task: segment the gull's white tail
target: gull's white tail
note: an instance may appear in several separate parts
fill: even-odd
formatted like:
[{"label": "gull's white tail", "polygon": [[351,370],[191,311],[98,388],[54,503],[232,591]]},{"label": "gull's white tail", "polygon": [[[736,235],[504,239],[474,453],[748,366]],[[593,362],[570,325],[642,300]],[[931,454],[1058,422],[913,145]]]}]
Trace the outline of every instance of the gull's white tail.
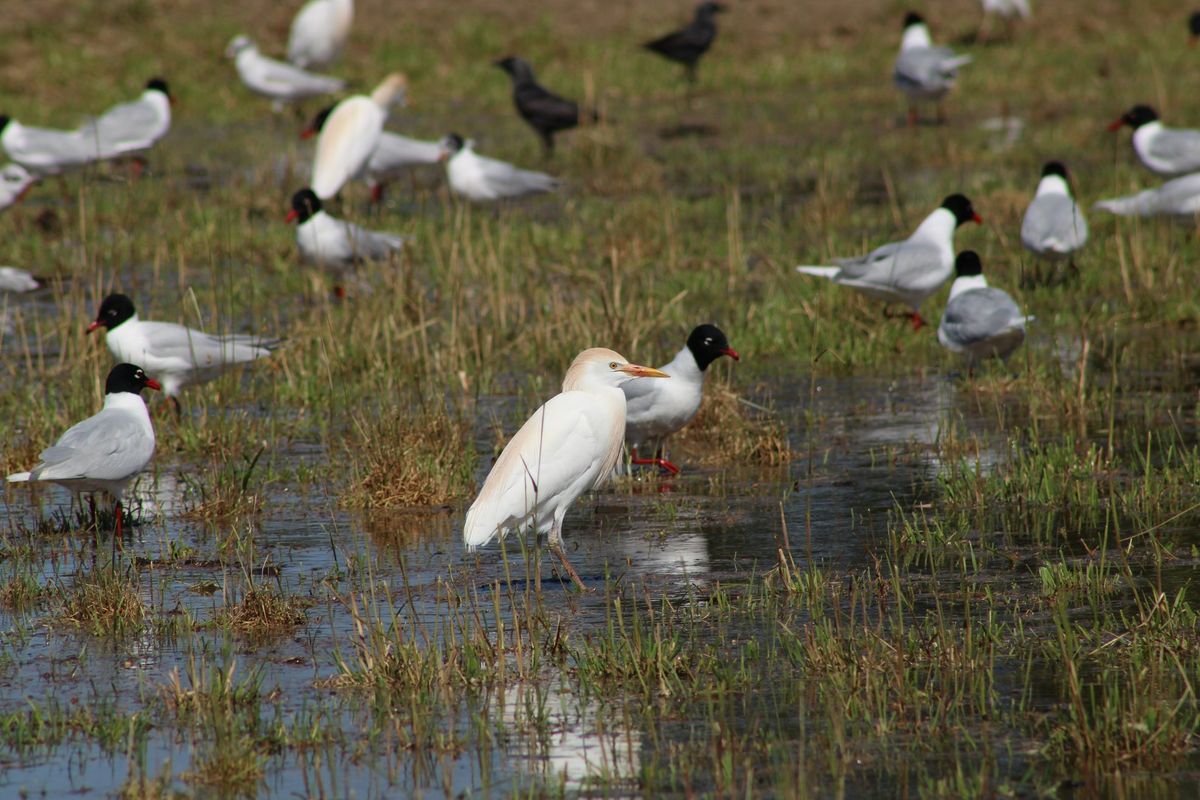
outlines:
[{"label": "gull's white tail", "polygon": [[796,267],[796,271],[805,274],[830,279],[834,279],[841,271],[841,267],[801,265]]}]

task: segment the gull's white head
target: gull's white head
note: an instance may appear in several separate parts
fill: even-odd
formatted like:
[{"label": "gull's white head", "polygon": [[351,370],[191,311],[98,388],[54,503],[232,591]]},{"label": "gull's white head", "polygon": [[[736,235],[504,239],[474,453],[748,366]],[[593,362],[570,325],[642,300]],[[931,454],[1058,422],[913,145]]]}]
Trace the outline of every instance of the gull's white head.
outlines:
[{"label": "gull's white head", "polygon": [[590,348],[580,353],[574,360],[568,370],[563,382],[563,391],[592,391],[602,388],[618,388],[626,382],[639,378],[669,378],[668,374],[653,368],[631,363],[617,352],[606,348]]},{"label": "gull's white head", "polygon": [[225,52],[226,58],[235,58],[243,51],[249,49],[254,49],[255,45],[252,39],[245,35],[237,35],[231,41],[227,47]]}]

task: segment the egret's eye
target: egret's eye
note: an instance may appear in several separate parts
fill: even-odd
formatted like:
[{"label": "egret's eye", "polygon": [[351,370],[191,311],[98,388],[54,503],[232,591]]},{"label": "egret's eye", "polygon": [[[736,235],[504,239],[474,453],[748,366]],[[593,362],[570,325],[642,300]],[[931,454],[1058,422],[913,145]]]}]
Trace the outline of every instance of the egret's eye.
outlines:
[{"label": "egret's eye", "polygon": [[612,361],[614,362],[610,362],[609,367],[612,370],[616,370],[619,366],[618,362]]}]

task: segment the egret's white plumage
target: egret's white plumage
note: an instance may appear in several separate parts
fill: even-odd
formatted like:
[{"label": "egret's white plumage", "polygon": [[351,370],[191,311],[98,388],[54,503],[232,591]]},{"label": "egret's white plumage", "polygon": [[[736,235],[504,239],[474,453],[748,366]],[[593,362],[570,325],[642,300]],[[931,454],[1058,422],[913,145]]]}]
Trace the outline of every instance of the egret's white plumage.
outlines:
[{"label": "egret's white plumage", "polygon": [[313,164],[311,188],[321,200],[326,200],[336,195],[347,181],[363,174],[370,158],[378,145],[384,124],[393,105],[404,102],[407,81],[402,75],[394,74],[387,77],[370,96],[357,95],[341,101],[328,116],[319,134]]},{"label": "egret's white plumage", "polygon": [[[381,187],[404,171],[420,166],[434,166],[439,164],[443,155],[443,149],[440,142],[418,140],[385,130],[380,133],[379,140],[366,165],[363,174],[368,185],[372,190],[374,200],[380,200]],[[318,113],[300,135],[303,139],[320,133],[335,107],[331,106]]]},{"label": "egret's white plumage", "polygon": [[603,483],[609,477],[621,454],[625,432],[626,402],[620,386],[634,378],[668,377],[661,371],[629,363],[618,353],[599,347],[580,352],[567,372],[561,392],[544,403],[514,435],[497,459],[464,520],[463,539],[469,551],[513,530],[528,526],[540,533],[549,532],[549,541],[568,573],[582,589],[582,582],[562,552],[562,523],[568,509],[579,496]]},{"label": "egret's white plumage", "polygon": [[353,20],[353,0],[309,0],[294,17],[290,32],[287,51],[290,62],[304,69],[325,69],[339,57],[348,36]]},{"label": "egret's white plumage", "polygon": [[102,327],[106,328],[106,345],[116,360],[142,364],[147,372],[161,383],[165,395],[176,400],[181,389],[187,386],[212,380],[226,369],[265,358],[279,341],[244,335],[217,336],[173,323],[140,320],[131,300],[123,294],[111,294],[103,300],[96,319],[88,328],[88,333]]},{"label": "egret's white plumage", "polygon": [[1087,223],[1072,194],[1065,167],[1060,162],[1051,162],[1045,165],[1035,196],[1028,207],[1023,218],[1021,230],[1021,240],[1025,247],[1040,258],[1055,260],[1069,258],[1086,243],[1088,236]]},{"label": "egret's white plumage", "polygon": [[7,163],[0,170],[0,211],[4,210],[18,202],[33,185],[38,178],[18,163]]},{"label": "egret's white plumage", "polygon": [[1127,196],[1100,201],[1094,204],[1093,208],[1124,216],[1193,216],[1200,213],[1200,171],[1168,181],[1157,188],[1149,189]]},{"label": "egret's white plumage", "polygon": [[32,470],[8,475],[7,482],[54,482],[75,493],[104,491],[113,496],[117,505],[117,533],[121,531],[121,498],[129,483],[150,463],[155,447],[155,437],[147,408],[139,393],[144,387],[160,389],[157,382],[147,377],[141,368],[130,364],[118,364],[108,374],[103,409],[67,430],[53,446],[41,452],[38,463]]},{"label": "egret's white plumage", "polygon": [[43,283],[28,271],[9,266],[0,266],[0,292],[23,293],[33,291],[43,287]]},{"label": "egret's white plumage", "polygon": [[955,84],[958,69],[971,62],[972,57],[968,55],[957,55],[947,47],[933,45],[928,28],[921,17],[910,13],[906,18],[902,41],[894,66],[893,78],[895,85],[907,96],[910,106],[910,122],[915,121],[915,103],[940,101]]},{"label": "egret's white plumage", "polygon": [[982,272],[978,255],[971,251],[965,251],[958,256],[956,267],[958,274],[951,288],[950,296],[938,329],[938,338],[942,345],[953,352],[963,355],[971,368],[986,358],[1007,359],[1024,341],[1026,324],[1029,320],[1006,292],[989,286]]},{"label": "egret's white plumage", "polygon": [[137,99],[116,105],[81,127],[80,134],[93,150],[96,158],[103,160],[130,156],[149,149],[170,131],[171,119],[171,108],[169,90],[165,81],[156,78],[148,82],[146,88]]},{"label": "egret's white plumage", "polygon": [[361,261],[386,259],[402,249],[404,241],[400,235],[368,230],[349,222],[335,218],[324,211],[319,199],[310,189],[304,189],[294,195],[288,220],[297,222],[297,243],[302,256],[307,261],[328,267],[341,268]]},{"label": "egret's white plumage", "polygon": [[227,48],[226,55],[234,59],[236,69],[244,85],[256,94],[273,100],[278,108],[284,103],[295,102],[322,95],[340,92],[346,87],[344,81],[334,77],[307,72],[302,68],[264,56],[249,37],[239,35],[233,39]]},{"label": "egret's white plumage", "polygon": [[474,142],[451,133],[440,142],[443,150],[442,156],[447,162],[447,175],[450,187],[453,192],[473,202],[485,202],[516,198],[531,194],[551,192],[558,188],[559,180],[545,173],[520,169],[506,162],[478,155],[474,150]]},{"label": "egret's white plumage", "polygon": [[908,239],[881,246],[863,258],[838,259],[839,266],[800,266],[795,269],[801,273],[830,279],[839,284],[848,286],[870,297],[889,302],[902,303],[910,308],[917,328],[923,323],[919,315],[920,305],[950,278],[954,267],[954,233],[958,226],[970,221],[981,222],[967,198],[961,195],[951,195],[928,216]]}]

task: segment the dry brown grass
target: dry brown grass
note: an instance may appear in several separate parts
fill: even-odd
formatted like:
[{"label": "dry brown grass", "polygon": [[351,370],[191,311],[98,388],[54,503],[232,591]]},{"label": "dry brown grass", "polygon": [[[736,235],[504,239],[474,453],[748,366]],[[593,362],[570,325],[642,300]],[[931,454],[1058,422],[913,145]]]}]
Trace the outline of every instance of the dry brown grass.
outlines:
[{"label": "dry brown grass", "polygon": [[737,462],[769,466],[781,466],[790,463],[792,456],[785,423],[768,411],[757,411],[726,387],[711,384],[706,388],[701,408],[692,422],[673,439],[674,444],[687,452],[690,458],[700,462],[727,463]]},{"label": "dry brown grass", "polygon": [[240,603],[226,609],[221,616],[222,621],[239,635],[249,639],[261,638],[286,632],[307,622],[305,608],[309,603],[304,599],[286,596],[261,587],[248,589]]},{"label": "dry brown grass", "polygon": [[120,633],[140,629],[149,616],[149,609],[140,597],[136,583],[129,575],[112,568],[100,568],[79,579],[66,599],[61,619],[68,624],[78,627],[96,635]]}]

